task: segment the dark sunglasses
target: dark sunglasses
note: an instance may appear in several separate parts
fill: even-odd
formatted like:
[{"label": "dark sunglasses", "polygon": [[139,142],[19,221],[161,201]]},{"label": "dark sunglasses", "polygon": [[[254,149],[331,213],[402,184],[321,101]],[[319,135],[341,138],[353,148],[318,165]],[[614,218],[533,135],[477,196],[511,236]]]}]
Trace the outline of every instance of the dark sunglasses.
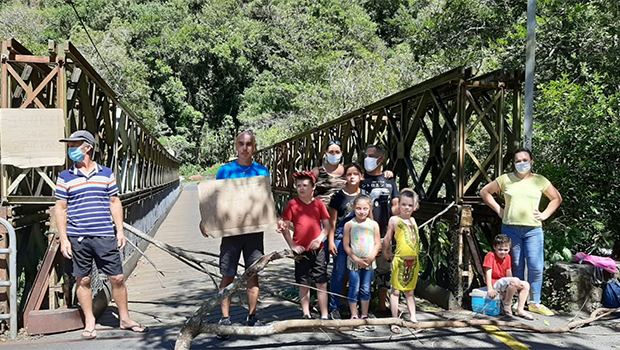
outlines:
[{"label": "dark sunglasses", "polygon": [[339,141],[331,140],[328,142],[328,146],[334,145],[335,144],[339,146],[341,145],[341,142]]}]

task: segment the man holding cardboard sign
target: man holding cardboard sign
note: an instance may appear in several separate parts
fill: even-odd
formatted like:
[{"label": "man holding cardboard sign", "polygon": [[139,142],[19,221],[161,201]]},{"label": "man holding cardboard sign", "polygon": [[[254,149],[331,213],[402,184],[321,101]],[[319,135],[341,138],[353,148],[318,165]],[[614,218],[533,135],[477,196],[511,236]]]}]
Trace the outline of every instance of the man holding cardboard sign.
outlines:
[{"label": "man holding cardboard sign", "polygon": [[[222,278],[219,288],[221,291],[233,282],[241,254],[243,253],[246,270],[264,254],[263,232],[246,233],[241,231],[242,235],[223,236],[220,247],[220,271]],[[269,176],[269,171],[263,166],[253,161],[252,157],[256,146],[254,135],[247,132],[243,132],[236,137],[235,145],[238,155],[238,159],[221,167],[218,171],[216,180],[238,179],[254,177]],[[261,325],[256,316],[256,310],[259,293],[258,276],[254,276],[247,281],[247,293],[249,308],[249,314],[246,321],[248,326]],[[232,325],[229,316],[231,297],[223,300],[221,305],[222,315],[218,325]],[[215,236],[214,232],[210,232],[204,216],[201,199],[201,208],[202,220],[200,227],[203,236]],[[235,218],[239,219],[245,217],[247,213],[237,212]],[[229,337],[217,335],[218,339],[226,339]],[[221,230],[226,229],[222,223]],[[225,197],[230,197],[223,193]],[[218,236],[223,235],[219,232]]]}]

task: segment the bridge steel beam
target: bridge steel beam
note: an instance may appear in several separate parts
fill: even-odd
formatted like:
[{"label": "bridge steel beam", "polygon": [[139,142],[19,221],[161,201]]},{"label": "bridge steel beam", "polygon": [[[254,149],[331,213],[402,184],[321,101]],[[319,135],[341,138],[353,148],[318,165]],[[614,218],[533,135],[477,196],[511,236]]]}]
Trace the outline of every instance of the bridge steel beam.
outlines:
[{"label": "bridge steel beam", "polygon": [[[478,252],[472,252],[472,242],[477,241],[472,222],[482,230],[486,240],[499,228],[500,222],[496,215],[484,205],[478,193],[482,186],[504,173],[521,139],[521,87],[524,79],[522,72],[501,70],[478,76],[472,68],[458,67],[421,83],[259,151],[256,155],[256,160],[270,168],[275,198],[280,211],[294,192],[291,176],[293,172],[321,165],[328,142],[333,139],[341,140],[344,163],[355,161],[362,163],[366,145],[378,144],[386,149],[385,169],[393,170],[400,188],[411,187],[420,195],[421,205],[415,216],[418,222],[423,222],[444,210],[452,203],[457,204],[440,216],[450,224],[452,250],[447,250],[443,258],[450,261],[449,281],[442,282],[462,304],[464,292],[472,288],[479,265]],[[422,237],[422,243],[428,246],[436,243],[437,236]]]},{"label": "bridge steel beam", "polygon": [[[86,129],[95,136],[95,161],[114,170],[125,211],[125,221],[148,233],[155,230],[180,192],[178,168],[180,162],[166,150],[138,119],[72,43],[57,44],[49,41],[47,56],[35,55],[14,39],[1,41],[0,108],[55,108],[64,110],[66,136],[78,129]],[[24,315],[23,323],[28,326],[28,315],[32,315],[31,333],[45,333],[59,330],[57,326],[63,327],[57,320],[76,318],[54,315],[52,323],[47,316],[60,306],[72,306],[71,294],[58,282],[62,280],[62,259],[58,260],[57,251],[49,253],[55,239],[50,234],[56,229],[50,223],[50,209],[54,204],[54,184],[59,173],[70,166],[71,162],[67,159],[64,166],[51,166],[33,169],[22,169],[2,163],[0,158],[0,217],[7,219],[16,229],[18,240],[18,274],[25,273],[25,288],[20,291],[22,302],[19,310]],[[138,259],[132,246],[128,245],[124,252],[126,273],[130,273]],[[105,290],[105,282],[96,276],[93,290]],[[144,250],[147,244],[128,233],[127,237]],[[6,290],[0,289],[0,308],[8,307],[5,302]],[[38,269],[39,263],[45,254],[46,271]],[[0,267],[0,276],[7,273]]]}]

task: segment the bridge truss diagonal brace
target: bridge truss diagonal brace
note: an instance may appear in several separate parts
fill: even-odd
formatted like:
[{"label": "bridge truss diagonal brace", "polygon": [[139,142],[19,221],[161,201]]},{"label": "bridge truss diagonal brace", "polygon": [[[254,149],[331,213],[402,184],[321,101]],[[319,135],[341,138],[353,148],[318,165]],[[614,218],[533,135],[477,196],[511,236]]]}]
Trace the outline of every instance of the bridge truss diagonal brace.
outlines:
[{"label": "bridge truss diagonal brace", "polygon": [[55,189],[56,185],[52,179],[50,179],[48,175],[42,170],[38,167],[32,168],[23,169],[21,173],[16,177],[7,190],[7,196],[13,193],[17,188],[21,182],[25,179],[28,174],[32,171],[36,172],[44,181],[50,188]]}]

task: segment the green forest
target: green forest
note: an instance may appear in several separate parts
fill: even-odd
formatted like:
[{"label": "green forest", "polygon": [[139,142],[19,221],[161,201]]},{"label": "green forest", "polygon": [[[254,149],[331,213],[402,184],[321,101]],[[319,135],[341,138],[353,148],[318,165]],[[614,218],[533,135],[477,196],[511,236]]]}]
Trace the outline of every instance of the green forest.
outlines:
[{"label": "green forest", "polygon": [[[233,157],[230,139],[239,128],[255,132],[260,149],[458,66],[473,66],[480,74],[501,68],[525,69],[526,0],[159,0],[37,0],[4,1],[0,5],[0,38],[15,38],[35,53],[46,54],[48,39],[60,42],[71,40],[165,146],[174,150],[184,163],[203,168]],[[549,261],[564,259],[576,251],[599,254],[620,253],[620,33],[620,3],[615,0],[538,0],[534,126],[534,154],[536,171],[550,179],[565,199],[560,209],[546,225]],[[98,56],[87,35],[88,31],[106,63]]]}]

